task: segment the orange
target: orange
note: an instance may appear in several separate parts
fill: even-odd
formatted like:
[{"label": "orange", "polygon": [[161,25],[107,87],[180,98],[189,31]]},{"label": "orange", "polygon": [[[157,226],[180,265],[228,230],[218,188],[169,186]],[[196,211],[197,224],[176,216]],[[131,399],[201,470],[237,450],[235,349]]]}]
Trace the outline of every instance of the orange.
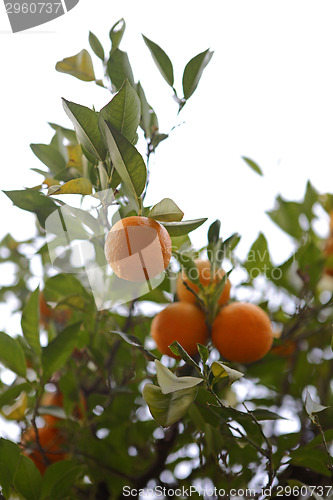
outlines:
[{"label": "orange", "polygon": [[253,304],[240,302],[234,302],[222,308],[213,323],[212,328],[212,341],[222,356],[228,360],[243,363],[250,363],[258,360],[267,354],[271,347],[273,339],[273,335],[271,322],[267,314],[258,306]]},{"label": "orange", "polygon": [[40,323],[46,328],[48,327],[50,320],[54,320],[57,323],[62,325],[66,323],[70,318],[72,314],[71,310],[52,309],[47,303],[44,296],[44,293],[41,291],[39,295],[39,303],[40,319]]},{"label": "orange", "polygon": [[278,345],[273,346],[271,350],[271,352],[279,356],[284,357],[288,357],[292,355],[295,351],[297,347],[295,341],[291,340],[292,339],[287,339],[282,343]]},{"label": "orange", "polygon": [[191,356],[197,353],[197,343],[206,344],[208,337],[208,329],[205,320],[205,316],[203,312],[193,304],[185,302],[176,302],[169,305],[155,316],[151,325],[151,335],[155,341],[158,349],[162,354],[166,354],[175,358],[180,358],[174,355],[168,346],[176,340]]},{"label": "orange", "polygon": [[24,454],[33,460],[42,475],[49,464],[65,459],[66,455],[62,449],[62,445],[64,444],[64,438],[61,433],[61,430],[55,427],[47,426],[42,428],[38,429],[38,433],[39,443],[42,448],[44,453],[41,452],[37,444],[35,430],[31,427],[22,435],[22,445],[24,448]]},{"label": "orange", "polygon": [[153,278],[164,271],[170,262],[172,246],[171,239],[166,229],[156,221],[147,217],[137,216],[132,216],[120,220],[112,227],[107,236],[105,244],[105,253],[107,261],[114,272],[118,277],[126,280],[143,282]]},{"label": "orange", "polygon": [[[56,407],[63,408],[63,394],[59,390],[54,392],[45,392],[42,397],[41,404],[43,406],[51,406]],[[80,404],[76,404],[72,413],[72,416],[78,419],[82,420],[84,415],[83,414],[82,407],[85,411],[87,405],[82,393],[80,395]],[[52,425],[61,419],[53,415],[45,414],[43,412],[42,416],[47,424]]]},{"label": "orange", "polygon": [[[183,282],[184,281],[195,293],[200,295],[198,286],[190,281],[189,279],[183,270],[178,276],[176,293],[180,301],[195,303],[196,299],[194,293],[187,289]],[[200,283],[205,287],[209,286],[211,279],[211,270],[210,261],[199,259],[195,261],[198,270]],[[222,305],[229,301],[230,291],[231,285],[229,280],[227,280],[223,290],[218,300],[218,304]],[[212,283],[216,284],[222,279],[226,272],[222,269],[219,269],[215,274]]]}]

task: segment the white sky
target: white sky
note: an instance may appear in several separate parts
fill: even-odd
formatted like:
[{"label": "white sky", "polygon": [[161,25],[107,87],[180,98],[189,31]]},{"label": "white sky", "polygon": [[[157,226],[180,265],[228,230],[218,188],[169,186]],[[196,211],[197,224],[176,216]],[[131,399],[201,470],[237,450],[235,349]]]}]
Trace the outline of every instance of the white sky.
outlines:
[{"label": "white sky", "polygon": [[[141,80],[147,96],[159,116],[161,132],[168,132],[174,124],[185,121],[159,149],[152,163],[152,174],[147,202],[156,203],[163,197],[172,197],[185,213],[185,218],[209,217],[209,223],[220,217],[222,224],[222,235],[226,237],[236,230],[243,235],[242,249],[247,249],[261,229],[267,234],[272,252],[278,259],[290,252],[290,244],[263,212],[272,208],[277,192],[292,200],[302,197],[308,178],[321,191],[332,191],[333,79],[332,65],[333,45],[333,5],[331,1],[234,1],[208,0],[204,2],[184,0],[161,3],[149,0],[112,2],[108,0],[80,0],[79,4],[67,14],[45,25],[12,35],[2,1],[0,7],[1,77],[1,189],[18,189],[39,184],[42,178],[28,169],[34,167],[43,168],[42,163],[34,156],[29,147],[32,142],[48,143],[53,135],[47,121],[71,126],[61,106],[61,97],[98,109],[111,100],[108,92],[91,83],[85,83],[54,70],[56,62],[85,48],[89,49],[88,34],[91,29],[106,46],[110,27],[123,16],[128,24],[121,48],[128,51],[136,80]],[[216,51],[196,91],[178,118],[171,90],[158,72],[142,39],[141,32],[157,43],[165,50],[173,62],[177,88],[180,94],[183,68],[190,58],[209,47]],[[33,231],[34,217],[12,206],[10,201],[0,192],[1,223],[0,237],[9,232],[19,239],[29,237]],[[261,179],[240,160],[242,155],[250,157],[260,165],[266,175]],[[193,234],[194,243],[198,246],[205,244],[208,223]],[[93,56],[96,75],[101,76],[99,60]],[[327,220],[322,225],[324,233]]]}]

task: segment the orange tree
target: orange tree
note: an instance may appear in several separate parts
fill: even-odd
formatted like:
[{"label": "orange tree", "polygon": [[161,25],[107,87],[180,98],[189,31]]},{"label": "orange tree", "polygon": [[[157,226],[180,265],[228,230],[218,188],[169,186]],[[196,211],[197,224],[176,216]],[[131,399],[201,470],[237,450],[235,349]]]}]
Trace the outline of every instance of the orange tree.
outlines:
[{"label": "orange tree", "polygon": [[[333,198],[328,194],[319,194],[309,182],[302,201],[288,201],[279,196],[268,216],[291,238],[295,251],[284,263],[273,263],[265,236],[260,233],[244,260],[237,257],[238,234],[221,236],[219,219],[209,225],[207,242],[199,249],[193,249],[189,234],[207,219],[183,220],[182,210],[168,197],[151,207],[145,204],[151,156],[168,135],[160,131],[156,113],[149,102],[141,84],[134,79],[127,53],[120,46],[126,23],[121,19],[110,30],[111,49],[106,52],[96,36],[90,32],[89,42],[102,67],[102,79],[96,79],[91,55],[85,50],[58,63],[56,69],[105,88],[105,106],[98,111],[64,99],[63,106],[75,129],[51,124],[54,134],[50,144],[34,144],[30,147],[43,164],[41,185],[5,193],[16,206],[36,214],[37,232],[29,241],[15,241],[9,234],[0,242],[1,261],[15,265],[15,282],[0,289],[2,302],[14,295],[21,315],[22,334],[0,332],[1,371],[10,370],[15,376],[13,383],[0,382],[0,405],[2,418],[17,423],[18,437],[0,439],[0,481],[2,498],[47,499],[108,499],[139,496],[144,488],[153,488],[155,497],[206,493],[226,499],[236,494],[253,498],[332,496],[332,366],[331,335],[333,311],[330,248],[315,230],[317,218],[333,211]],[[207,50],[195,56],[184,68],[181,95],[174,88],[173,66],[168,56],[155,42],[143,39],[166,83],[171,87],[180,112],[191,97],[213,53]],[[140,239],[137,247],[135,233],[129,238],[127,217],[150,219],[146,226],[160,229]],[[35,271],[27,255],[34,253],[43,265],[43,278],[38,288],[31,290]],[[105,257],[105,239],[113,225],[120,224],[120,233],[113,232],[107,248],[107,258],[125,273],[126,280],[113,273]],[[230,303],[237,302],[240,289],[246,289],[252,307],[231,307]],[[144,278],[133,282],[127,271],[142,266]],[[229,348],[226,360],[222,356],[230,341],[242,357],[234,356]],[[188,291],[189,304],[176,295],[177,288]],[[232,271],[242,271],[243,281],[236,286]],[[258,174],[262,172],[250,158],[243,158]],[[151,335],[151,331],[166,354],[160,354]],[[195,263],[205,260],[206,277]],[[159,230],[166,245],[161,254]],[[73,200],[74,193],[81,200],[78,207]],[[153,320],[156,308],[164,313]],[[178,299],[183,306],[171,307]],[[45,396],[52,391],[61,397]],[[172,258],[167,254],[172,243]]]}]

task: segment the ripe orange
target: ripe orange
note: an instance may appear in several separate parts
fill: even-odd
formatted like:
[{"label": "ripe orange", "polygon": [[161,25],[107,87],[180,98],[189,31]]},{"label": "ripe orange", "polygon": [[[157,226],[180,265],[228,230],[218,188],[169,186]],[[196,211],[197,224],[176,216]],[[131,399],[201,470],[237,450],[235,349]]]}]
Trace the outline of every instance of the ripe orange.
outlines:
[{"label": "ripe orange", "polygon": [[158,349],[162,354],[166,354],[177,359],[179,357],[174,355],[168,346],[176,340],[187,351],[189,355],[193,355],[197,353],[197,343],[206,344],[208,337],[208,329],[205,320],[205,316],[203,312],[193,304],[184,302],[176,302],[169,305],[155,316],[151,325],[151,335],[155,341]]},{"label": "ripe orange", "polygon": [[[191,289],[191,290],[200,296],[198,286],[190,281],[190,280],[186,275],[183,270],[179,275],[177,281],[177,288],[176,290],[178,298],[181,301],[195,303],[196,299],[195,295],[184,285],[183,280]],[[209,286],[211,279],[211,269],[209,260],[203,260],[199,259],[195,261],[198,270],[200,283],[205,287]],[[218,304],[222,305],[228,302],[230,295],[230,291],[231,285],[229,280],[227,280],[224,288],[218,300]],[[225,271],[223,269],[219,269],[215,274],[212,282],[215,284],[219,282],[223,277],[225,275]]]},{"label": "ripe orange", "polygon": [[146,217],[138,216],[132,216],[120,220],[112,227],[107,236],[105,244],[105,252],[106,258],[110,266],[116,275],[121,278],[126,280],[143,282],[153,278],[165,270],[170,261],[172,246],[171,239],[165,227],[154,220]]},{"label": "ripe orange", "polygon": [[43,448],[44,453],[41,452],[37,444],[36,439],[35,430],[31,427],[22,435],[22,445],[24,449],[23,453],[30,458],[31,458],[41,473],[44,474],[48,465],[66,458],[66,453],[61,449],[65,441],[60,429],[51,426],[47,426],[39,429],[38,430],[39,445]]},{"label": "ripe orange", "polygon": [[212,325],[212,339],[213,343],[223,357],[230,361],[245,363],[250,363],[258,360],[267,354],[271,347],[273,339],[273,335],[271,322],[267,314],[258,306],[253,304],[240,302],[235,302],[226,306],[220,311]]}]

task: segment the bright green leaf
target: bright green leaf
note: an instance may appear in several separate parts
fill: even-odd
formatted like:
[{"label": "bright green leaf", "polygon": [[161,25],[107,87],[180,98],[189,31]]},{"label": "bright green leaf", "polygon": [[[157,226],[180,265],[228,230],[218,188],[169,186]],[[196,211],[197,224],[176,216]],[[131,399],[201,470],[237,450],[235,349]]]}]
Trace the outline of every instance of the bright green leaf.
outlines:
[{"label": "bright green leaf", "polygon": [[247,164],[251,169],[261,176],[263,175],[263,173],[260,167],[251,159],[247,157],[243,156],[242,158]]},{"label": "bright green leaf", "polygon": [[5,366],[22,377],[26,377],[26,366],[23,351],[19,344],[16,340],[5,333],[0,331],[0,362]]},{"label": "bright green leaf", "polygon": [[145,42],[150,51],[154,61],[159,70],[163,77],[170,86],[173,87],[174,81],[173,67],[171,62],[169,58],[162,48],[157,44],[146,37],[146,36],[142,35]]},{"label": "bright green leaf", "polygon": [[203,71],[210,61],[214,53],[208,49],[207,50],[199,54],[190,60],[187,64],[184,70],[183,77],[183,87],[184,97],[186,100],[189,99],[196,89],[203,72]]},{"label": "bright green leaf", "polygon": [[75,55],[64,59],[56,64],[56,70],[64,73],[69,74],[81,80],[89,82],[90,81],[94,81],[95,77],[93,65],[90,54],[87,50],[84,49]]},{"label": "bright green leaf", "polygon": [[149,212],[148,217],[159,221],[168,222],[178,222],[182,220],[184,214],[175,203],[171,198],[165,198],[152,207]]}]

